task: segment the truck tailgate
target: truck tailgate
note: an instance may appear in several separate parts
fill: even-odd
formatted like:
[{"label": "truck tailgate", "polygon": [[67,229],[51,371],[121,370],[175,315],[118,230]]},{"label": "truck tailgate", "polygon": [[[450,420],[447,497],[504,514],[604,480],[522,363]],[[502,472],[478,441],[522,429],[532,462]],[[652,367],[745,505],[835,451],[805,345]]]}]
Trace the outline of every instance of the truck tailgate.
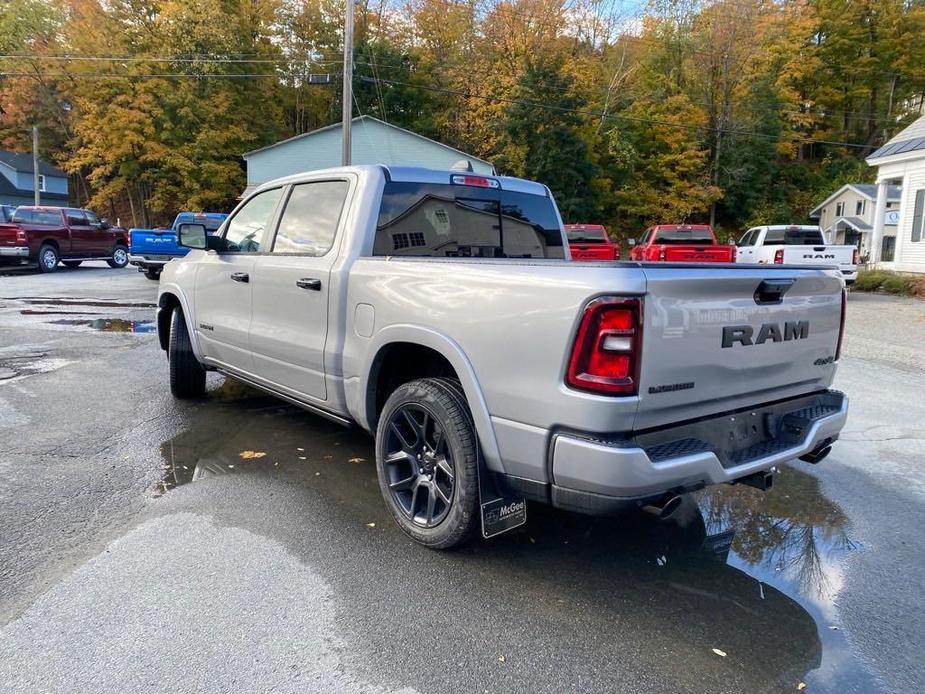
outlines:
[{"label": "truck tailgate", "polygon": [[5,246],[12,246],[23,245],[17,241],[17,235],[21,228],[17,225],[11,224],[0,224],[0,247]]},{"label": "truck tailgate", "polygon": [[700,246],[676,245],[666,245],[665,250],[665,262],[733,262],[731,246],[707,245]]},{"label": "truck tailgate", "polygon": [[611,261],[616,259],[615,246],[610,244],[592,244],[570,243],[570,249],[572,260],[600,261]]},{"label": "truck tailgate", "polygon": [[[828,387],[834,375],[834,361],[841,324],[842,286],[837,271],[767,266],[753,269],[747,266],[675,268],[646,263],[647,291],[644,303],[644,323],[638,411],[635,428],[644,429],[792,397]],[[775,286],[784,290],[782,301],[773,303]]]},{"label": "truck tailgate", "polygon": [[178,246],[175,231],[168,229],[131,229],[130,233],[131,243],[131,254],[143,256],[156,255],[167,255],[174,257],[186,255],[189,249]]},{"label": "truck tailgate", "polygon": [[853,270],[855,266],[853,260],[855,247],[844,245],[815,246],[801,245],[783,245],[783,264],[837,265],[840,270]]}]

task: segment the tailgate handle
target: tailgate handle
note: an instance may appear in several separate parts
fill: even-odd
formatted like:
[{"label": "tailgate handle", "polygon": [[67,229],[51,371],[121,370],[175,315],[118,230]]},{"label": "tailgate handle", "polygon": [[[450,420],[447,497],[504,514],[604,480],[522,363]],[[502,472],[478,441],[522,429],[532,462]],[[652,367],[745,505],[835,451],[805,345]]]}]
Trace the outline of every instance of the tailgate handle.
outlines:
[{"label": "tailgate handle", "polygon": [[765,280],[760,283],[755,291],[754,296],[755,304],[762,305],[778,304],[782,303],[784,295],[796,281],[790,277],[785,279],[773,279]]},{"label": "tailgate handle", "polygon": [[234,281],[244,283],[249,283],[249,274],[244,272],[235,272],[230,275],[230,278]]},{"label": "tailgate handle", "polygon": [[826,250],[826,247],[824,246],[820,247],[815,247],[812,249],[816,252],[821,252]]}]

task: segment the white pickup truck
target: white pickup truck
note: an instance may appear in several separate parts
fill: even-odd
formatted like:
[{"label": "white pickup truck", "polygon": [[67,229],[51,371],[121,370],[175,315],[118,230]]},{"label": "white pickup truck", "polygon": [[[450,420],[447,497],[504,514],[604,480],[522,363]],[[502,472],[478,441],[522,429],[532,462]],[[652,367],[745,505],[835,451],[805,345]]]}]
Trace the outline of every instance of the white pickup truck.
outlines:
[{"label": "white pickup truck", "polygon": [[809,265],[830,265],[838,267],[847,286],[853,284],[857,277],[858,251],[857,246],[847,245],[828,245],[819,226],[799,225],[772,225],[750,228],[740,239],[737,244],[736,262],[743,263]]},{"label": "white pickup truck", "polygon": [[247,197],[213,236],[195,223],[178,226],[179,243],[196,250],[166,264],[160,279],[157,322],[160,344],[168,353],[171,391],[180,399],[204,396],[206,370],[218,370],[325,417],[374,432],[377,475],[387,507],[405,533],[429,547],[446,548],[468,539],[480,526],[485,537],[524,522],[527,499],[574,511],[600,515],[640,507],[665,515],[678,505],[681,495],[709,484],[739,482],[767,489],[773,467],[798,458],[816,463],[826,456],[847,419],[847,398],[830,387],[838,363],[846,301],[839,271],[805,266],[622,262],[571,262],[557,206],[546,186],[524,180],[412,168],[357,166],[306,173],[266,183]]}]

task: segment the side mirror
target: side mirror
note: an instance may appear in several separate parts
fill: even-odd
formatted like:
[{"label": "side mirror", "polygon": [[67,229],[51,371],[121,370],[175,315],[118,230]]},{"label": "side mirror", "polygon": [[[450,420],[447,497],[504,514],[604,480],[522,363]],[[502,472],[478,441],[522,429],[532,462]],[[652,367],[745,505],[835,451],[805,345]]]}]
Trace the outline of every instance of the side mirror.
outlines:
[{"label": "side mirror", "polygon": [[101,230],[107,230],[113,227],[112,226],[106,219],[102,219],[99,223],[99,226]]},{"label": "side mirror", "polygon": [[638,243],[637,242],[635,238],[631,238],[627,240],[627,244],[631,247],[636,245]]},{"label": "side mirror", "polygon": [[177,237],[178,245],[193,249],[199,249],[203,250],[207,248],[206,229],[203,224],[185,223],[179,225],[177,232]]}]

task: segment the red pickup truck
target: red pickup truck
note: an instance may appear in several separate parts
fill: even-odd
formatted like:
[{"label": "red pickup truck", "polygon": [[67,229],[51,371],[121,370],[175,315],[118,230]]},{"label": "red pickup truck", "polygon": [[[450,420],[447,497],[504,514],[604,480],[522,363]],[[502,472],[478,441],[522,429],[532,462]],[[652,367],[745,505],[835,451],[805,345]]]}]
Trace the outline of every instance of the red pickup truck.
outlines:
[{"label": "red pickup truck", "polygon": [[719,244],[711,225],[684,225],[656,225],[646,230],[639,242],[635,244],[630,253],[630,259],[640,261],[699,262],[733,263],[736,259],[736,246]]},{"label": "red pickup truck", "polygon": [[105,260],[112,268],[124,268],[128,263],[128,235],[125,229],[113,227],[89,210],[74,208],[19,206],[13,214],[10,223],[0,224],[0,265],[20,264],[37,264],[41,272],[54,272],[61,261],[66,267],[76,267],[86,260]]},{"label": "red pickup truck", "polygon": [[591,224],[568,224],[564,226],[573,260],[596,261],[611,261],[620,259],[620,247],[611,241],[604,226]]}]

